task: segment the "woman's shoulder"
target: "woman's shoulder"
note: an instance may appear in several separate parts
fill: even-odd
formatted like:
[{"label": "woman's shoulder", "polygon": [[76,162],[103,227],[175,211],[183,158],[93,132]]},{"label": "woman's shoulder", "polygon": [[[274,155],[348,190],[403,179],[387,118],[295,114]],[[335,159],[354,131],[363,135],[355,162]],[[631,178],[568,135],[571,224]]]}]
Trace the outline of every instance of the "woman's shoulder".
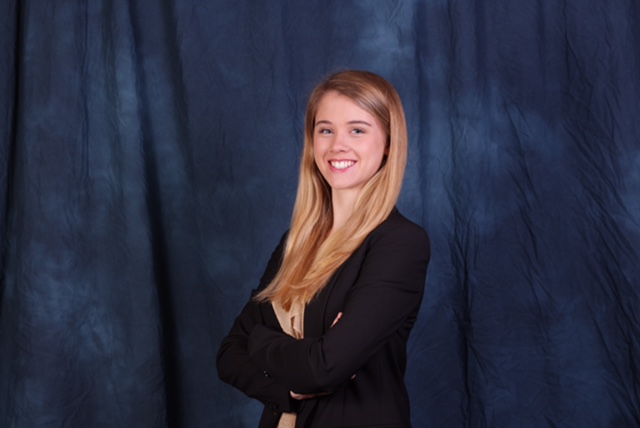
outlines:
[{"label": "woman's shoulder", "polygon": [[428,234],[423,227],[417,224],[406,217],[396,208],[395,208],[390,214],[373,232],[386,233],[392,232],[396,233],[426,235]]},{"label": "woman's shoulder", "polygon": [[410,220],[406,217],[395,207],[390,216],[372,231],[369,237],[372,241],[384,240],[385,241],[395,241],[412,242],[417,245],[429,247],[429,238],[425,229],[421,226]]}]

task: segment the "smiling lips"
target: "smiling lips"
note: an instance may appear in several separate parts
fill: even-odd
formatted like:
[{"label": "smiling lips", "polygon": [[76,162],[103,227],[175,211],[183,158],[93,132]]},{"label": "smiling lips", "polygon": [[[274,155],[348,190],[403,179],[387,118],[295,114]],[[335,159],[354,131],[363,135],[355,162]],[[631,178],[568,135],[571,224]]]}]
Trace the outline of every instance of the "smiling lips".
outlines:
[{"label": "smiling lips", "polygon": [[352,166],[357,162],[354,161],[331,161],[329,162],[332,167],[337,170],[344,170]]}]

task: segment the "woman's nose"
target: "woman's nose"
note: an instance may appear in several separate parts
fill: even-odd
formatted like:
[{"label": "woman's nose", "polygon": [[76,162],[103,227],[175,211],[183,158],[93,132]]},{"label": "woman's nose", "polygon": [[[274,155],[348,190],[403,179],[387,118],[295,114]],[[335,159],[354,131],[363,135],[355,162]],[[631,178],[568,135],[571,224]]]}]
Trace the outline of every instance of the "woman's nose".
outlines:
[{"label": "woman's nose", "polygon": [[336,152],[342,152],[346,151],[348,147],[346,139],[346,137],[343,133],[339,132],[337,133],[336,133],[331,146],[331,151]]}]

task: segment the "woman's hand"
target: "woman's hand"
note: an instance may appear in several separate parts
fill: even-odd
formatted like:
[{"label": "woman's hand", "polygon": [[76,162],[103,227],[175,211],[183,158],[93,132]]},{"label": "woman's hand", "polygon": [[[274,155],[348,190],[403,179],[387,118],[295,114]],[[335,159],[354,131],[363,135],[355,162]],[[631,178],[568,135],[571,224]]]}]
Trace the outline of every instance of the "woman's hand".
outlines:
[{"label": "woman's hand", "polygon": [[308,394],[299,394],[295,393],[292,391],[290,391],[290,395],[293,399],[298,400],[304,400],[321,397],[324,396],[332,394],[330,393],[332,392],[327,392]]},{"label": "woman's hand", "polygon": [[338,321],[342,318],[343,314],[342,312],[339,312],[336,317],[332,323],[330,327],[331,328],[336,325]]}]

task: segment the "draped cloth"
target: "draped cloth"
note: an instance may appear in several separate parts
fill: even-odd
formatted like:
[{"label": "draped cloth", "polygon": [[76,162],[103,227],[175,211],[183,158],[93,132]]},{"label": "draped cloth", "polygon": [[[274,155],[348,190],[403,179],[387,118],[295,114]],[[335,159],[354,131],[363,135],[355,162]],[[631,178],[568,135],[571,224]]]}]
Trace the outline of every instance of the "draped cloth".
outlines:
[{"label": "draped cloth", "polygon": [[637,0],[505,0],[197,1],[114,0],[68,1],[2,0],[0,10],[0,427],[256,427],[263,406],[218,380],[214,362],[219,343],[257,283],[271,253],[291,218],[302,146],[304,109],[310,90],[324,75],[341,68],[367,69],[383,76],[397,88],[405,106],[410,141],[407,170],[398,209],[430,233],[432,252],[422,309],[409,341],[406,379],[414,427],[640,427],[640,44],[640,7]]}]

